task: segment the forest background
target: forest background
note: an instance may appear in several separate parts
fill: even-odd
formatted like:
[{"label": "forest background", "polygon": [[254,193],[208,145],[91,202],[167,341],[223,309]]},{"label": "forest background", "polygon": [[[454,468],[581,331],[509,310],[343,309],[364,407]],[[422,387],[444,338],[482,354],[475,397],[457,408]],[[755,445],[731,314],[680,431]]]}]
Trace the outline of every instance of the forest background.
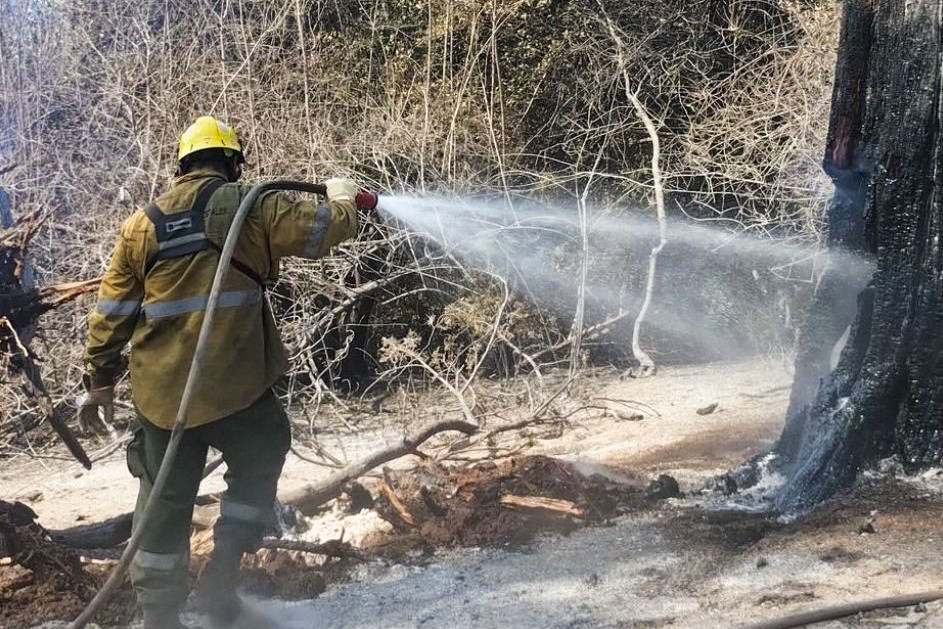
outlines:
[{"label": "forest background", "polygon": [[[0,0],[0,183],[11,196],[14,219],[36,212],[46,217],[31,246],[30,281],[38,285],[96,277],[106,268],[119,223],[163,190],[173,173],[176,135],[197,115],[211,113],[235,125],[245,139],[250,179],[354,177],[368,187],[396,192],[473,195],[508,208],[537,202],[568,210],[585,223],[654,214],[650,139],[628,96],[634,94],[657,123],[668,213],[677,222],[708,224],[731,234],[816,247],[824,241],[822,213],[833,187],[821,169],[838,35],[838,3],[825,0],[642,0],[630,2],[570,2],[562,0],[379,0],[213,0]],[[473,268],[395,221],[366,227],[363,236],[322,261],[286,263],[272,297],[293,361],[279,392],[290,401],[346,403],[335,392],[421,387],[431,373],[470,399],[482,376],[536,375],[553,366],[629,365],[634,300],[589,300],[578,309],[578,292],[543,299],[522,279]],[[817,276],[814,257],[799,255],[760,267],[751,259],[717,257],[680,248],[669,249],[644,344],[663,362],[729,359],[752,353],[791,363],[798,328]],[[80,389],[85,318],[93,300],[87,296],[46,315],[33,345],[57,412],[69,417]],[[576,231],[552,241],[554,272],[578,285],[582,275],[629,297],[643,291],[650,241],[624,248],[588,247]],[[13,375],[0,382],[0,423],[6,455],[32,447],[30,432],[44,419],[34,392]],[[701,345],[666,322],[683,309],[727,334],[719,344]]]}]

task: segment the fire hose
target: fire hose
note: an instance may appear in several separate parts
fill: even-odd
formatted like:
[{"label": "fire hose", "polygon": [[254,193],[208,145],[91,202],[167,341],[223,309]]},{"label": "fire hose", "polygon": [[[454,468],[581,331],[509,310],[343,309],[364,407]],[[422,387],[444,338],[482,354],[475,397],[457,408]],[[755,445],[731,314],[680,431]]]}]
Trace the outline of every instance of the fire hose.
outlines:
[{"label": "fire hose", "polygon": [[943,599],[943,590],[936,590],[921,593],[902,595],[856,602],[808,611],[781,618],[741,627],[740,629],[794,629],[841,618],[861,613],[890,608],[907,607]]},{"label": "fire hose", "polygon": [[[246,216],[262,193],[275,190],[306,192],[326,196],[326,185],[286,180],[276,180],[253,185],[241,202],[234,216],[220,255],[199,334],[170,439],[147,501],[123,553],[103,586],[77,618],[69,625],[67,629],[82,629],[111,599],[118,587],[122,584],[131,562],[140,545],[142,536],[151,520],[177,454],[178,448],[186,428],[186,420],[191,400],[201,373],[209,343],[209,338],[223,285]],[[357,195],[356,204],[361,209],[374,210],[377,203],[376,193],[362,191]]]}]

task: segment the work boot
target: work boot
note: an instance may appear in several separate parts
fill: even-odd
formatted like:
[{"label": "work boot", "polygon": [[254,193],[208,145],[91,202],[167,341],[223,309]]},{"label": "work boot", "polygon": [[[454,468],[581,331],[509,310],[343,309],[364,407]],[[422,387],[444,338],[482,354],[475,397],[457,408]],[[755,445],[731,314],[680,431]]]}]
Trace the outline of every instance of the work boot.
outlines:
[{"label": "work boot", "polygon": [[143,611],[143,629],[189,629],[179,620],[179,610],[175,608],[144,606]]},{"label": "work boot", "polygon": [[229,627],[242,614],[244,605],[236,591],[236,585],[243,552],[221,546],[217,546],[201,576],[195,599],[195,606],[201,612],[207,615],[214,627]]}]

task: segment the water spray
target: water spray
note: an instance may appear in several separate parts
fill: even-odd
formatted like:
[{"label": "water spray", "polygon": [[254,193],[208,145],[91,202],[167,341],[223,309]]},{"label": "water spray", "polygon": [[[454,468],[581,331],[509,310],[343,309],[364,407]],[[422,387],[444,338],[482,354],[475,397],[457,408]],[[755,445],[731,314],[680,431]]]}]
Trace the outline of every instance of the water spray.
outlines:
[{"label": "water spray", "polygon": [[[773,309],[775,296],[762,296],[767,284],[755,285],[751,293],[744,293],[737,284],[772,280],[787,293],[791,290],[781,280],[811,284],[815,266],[828,265],[851,291],[858,292],[872,272],[871,262],[860,257],[836,251],[825,252],[814,244],[795,239],[763,237],[688,221],[669,220],[667,227],[669,241],[660,263],[654,292],[657,316],[648,318],[646,327],[717,357],[733,357],[753,346],[742,328],[712,324],[707,314],[718,305],[760,325],[759,332],[781,335],[788,329]],[[573,315],[572,303],[582,280],[577,276],[575,259],[568,263],[560,257],[561,252],[578,252],[584,246],[580,238],[581,229],[573,209],[533,204],[516,204],[513,213],[507,204],[466,197],[395,195],[382,197],[381,210],[411,231],[437,243],[448,253],[506,279],[517,278],[527,297],[565,318]],[[632,313],[642,307],[642,297],[628,277],[642,278],[643,255],[659,241],[660,228],[655,219],[640,212],[620,215],[598,210],[592,213],[588,231],[597,265],[600,256],[613,259],[602,274],[591,275],[585,284],[586,298],[607,312]]]}]

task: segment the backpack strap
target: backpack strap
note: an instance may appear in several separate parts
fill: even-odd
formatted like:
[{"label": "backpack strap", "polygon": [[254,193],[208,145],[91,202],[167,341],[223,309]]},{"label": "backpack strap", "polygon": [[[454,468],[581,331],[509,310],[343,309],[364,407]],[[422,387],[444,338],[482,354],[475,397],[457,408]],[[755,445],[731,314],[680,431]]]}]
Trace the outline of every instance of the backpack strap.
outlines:
[{"label": "backpack strap", "polygon": [[[215,178],[202,186],[197,195],[193,205],[189,210],[168,214],[163,213],[156,204],[151,204],[143,210],[154,226],[158,244],[158,253],[149,260],[145,267],[145,275],[150,272],[154,265],[161,260],[191,255],[210,248],[220,254],[222,249],[205,234],[205,209],[214,193],[226,182],[221,179]],[[247,265],[232,257],[231,266],[251,279],[264,289],[267,288],[267,281]]]},{"label": "backpack strap", "polygon": [[205,231],[205,220],[204,211],[211,197],[225,182],[214,178],[200,188],[192,207],[186,211],[169,214],[163,213],[156,204],[151,204],[144,211],[154,226],[158,245],[158,253],[149,260],[144,273],[149,273],[157,261],[190,255],[206,249],[208,240]]},{"label": "backpack strap", "polygon": [[[264,290],[269,288],[270,283],[263,278],[251,268],[247,265],[234,257],[230,257],[230,265],[238,271],[251,279],[259,285]],[[222,248],[211,240],[207,239],[206,242],[209,248],[220,254],[222,253]]]}]

